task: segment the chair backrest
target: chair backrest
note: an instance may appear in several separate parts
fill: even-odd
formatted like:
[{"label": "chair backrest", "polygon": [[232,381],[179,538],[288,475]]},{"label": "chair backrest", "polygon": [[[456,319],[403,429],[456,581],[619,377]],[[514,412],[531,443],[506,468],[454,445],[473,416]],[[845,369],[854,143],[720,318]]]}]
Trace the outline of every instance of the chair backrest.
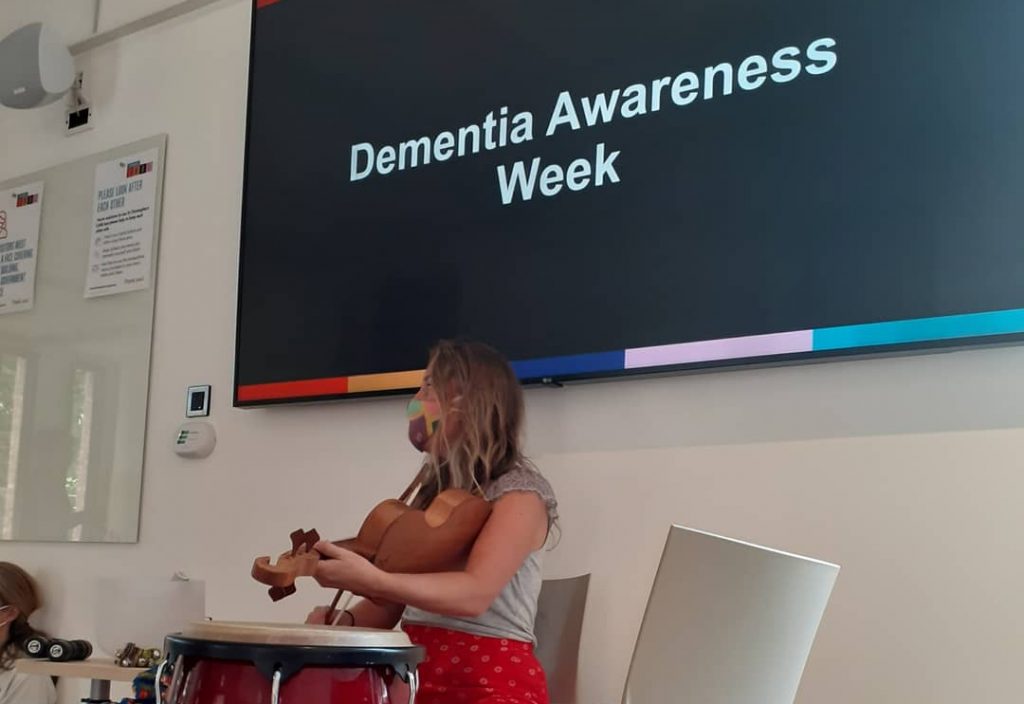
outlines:
[{"label": "chair backrest", "polygon": [[544,581],[539,598],[535,627],[537,642],[536,655],[547,675],[550,704],[575,704],[576,694],[579,644],[588,591],[590,575],[585,574],[574,578]]},{"label": "chair backrest", "polygon": [[669,534],[637,640],[623,698],[624,704],[792,704],[810,649],[840,567],[834,565],[674,525]]}]

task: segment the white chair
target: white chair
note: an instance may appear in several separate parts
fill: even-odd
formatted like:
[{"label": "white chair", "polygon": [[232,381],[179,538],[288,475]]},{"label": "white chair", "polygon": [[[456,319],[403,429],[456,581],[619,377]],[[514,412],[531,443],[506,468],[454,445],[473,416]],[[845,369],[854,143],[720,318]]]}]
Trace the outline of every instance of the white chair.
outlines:
[{"label": "white chair", "polygon": [[537,642],[536,655],[546,673],[550,700],[551,704],[575,704],[580,638],[586,603],[590,574],[585,574],[574,578],[544,581],[539,598],[535,627]]},{"label": "white chair", "polygon": [[649,598],[623,694],[623,704],[792,704],[822,615],[839,571],[839,566],[677,526],[672,526]]}]

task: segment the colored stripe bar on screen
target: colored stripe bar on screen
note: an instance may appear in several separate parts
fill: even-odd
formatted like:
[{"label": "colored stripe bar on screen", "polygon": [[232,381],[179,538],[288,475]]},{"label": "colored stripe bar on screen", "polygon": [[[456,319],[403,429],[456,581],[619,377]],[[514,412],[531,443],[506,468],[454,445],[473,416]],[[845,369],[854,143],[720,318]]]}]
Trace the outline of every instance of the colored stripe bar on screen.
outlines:
[{"label": "colored stripe bar on screen", "polygon": [[[1024,334],[1024,309],[1009,310],[855,325],[628,349],[620,351],[542,358],[512,362],[513,369],[519,378],[533,380],[606,373],[618,371],[813,352],[1015,334]],[[238,387],[238,401],[254,402],[396,390],[416,389],[422,382],[423,370],[263,384],[247,385]]]},{"label": "colored stripe bar on screen", "polygon": [[591,373],[600,373],[623,370],[625,366],[625,351],[608,352],[543,358],[511,362],[513,369],[519,379],[541,379],[568,376]]},{"label": "colored stripe bar on screen", "polygon": [[348,378],[348,393],[355,393],[392,390],[415,389],[422,385],[425,370],[417,371],[411,371],[353,376]]},{"label": "colored stripe bar on screen", "polygon": [[290,382],[244,385],[238,387],[238,400],[242,402],[253,402],[350,394],[408,389],[415,389],[422,384],[424,370],[327,378]]},{"label": "colored stripe bar on screen", "polygon": [[251,402],[336,395],[349,393],[349,377],[337,377],[299,381],[245,385],[239,386],[237,392],[238,401]]},{"label": "colored stripe bar on screen", "polygon": [[813,330],[800,331],[694,342],[630,349],[625,350],[625,369],[634,369],[766,356],[789,354],[812,351]]},{"label": "colored stripe bar on screen", "polygon": [[1024,333],[1024,309],[1008,310],[845,326],[820,329],[813,331],[813,351],[822,351],[904,344],[974,337],[994,336],[1019,333]]},{"label": "colored stripe bar on screen", "polygon": [[261,9],[268,6],[276,3],[281,0],[257,0],[256,5],[257,9]]}]

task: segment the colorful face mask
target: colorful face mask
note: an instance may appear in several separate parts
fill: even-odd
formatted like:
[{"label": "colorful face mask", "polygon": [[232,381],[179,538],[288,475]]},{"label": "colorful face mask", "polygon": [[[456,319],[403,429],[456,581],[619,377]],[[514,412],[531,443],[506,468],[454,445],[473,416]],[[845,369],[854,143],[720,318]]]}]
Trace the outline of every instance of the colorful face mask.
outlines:
[{"label": "colorful face mask", "polygon": [[407,410],[407,416],[409,423],[408,437],[414,448],[422,452],[426,451],[429,440],[435,433],[440,425],[441,415],[440,404],[435,400],[423,399],[416,397],[410,401]]}]

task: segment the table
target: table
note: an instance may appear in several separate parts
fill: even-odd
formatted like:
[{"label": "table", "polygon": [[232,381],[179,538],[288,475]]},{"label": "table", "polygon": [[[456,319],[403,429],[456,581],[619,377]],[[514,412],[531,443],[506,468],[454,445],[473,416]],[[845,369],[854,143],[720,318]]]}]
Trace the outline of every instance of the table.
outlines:
[{"label": "table", "polygon": [[110,697],[110,685],[111,681],[124,682],[132,682],[139,673],[144,672],[147,668],[120,667],[111,659],[99,658],[72,662],[54,662],[42,659],[18,659],[15,664],[16,671],[20,673],[69,678],[85,678],[91,680],[90,699],[97,701],[108,701]]}]

